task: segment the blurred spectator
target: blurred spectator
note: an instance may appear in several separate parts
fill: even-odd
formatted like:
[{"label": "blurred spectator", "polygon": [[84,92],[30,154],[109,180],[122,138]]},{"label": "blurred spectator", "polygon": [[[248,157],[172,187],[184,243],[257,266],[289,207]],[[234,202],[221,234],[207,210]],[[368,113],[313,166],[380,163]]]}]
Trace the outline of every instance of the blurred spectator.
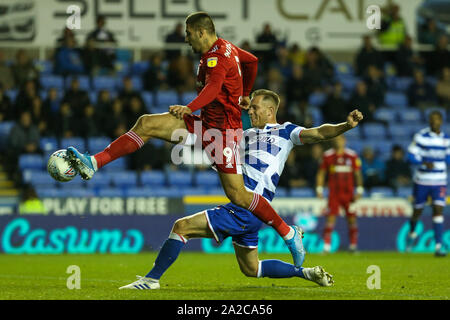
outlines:
[{"label": "blurred spectator", "polygon": [[398,145],[394,145],[391,152],[391,157],[386,163],[386,172],[389,173],[386,178],[387,178],[387,185],[393,188],[403,187],[411,185],[411,170],[409,164],[405,159],[405,155],[402,147]]},{"label": "blurred spectator", "polygon": [[108,121],[108,115],[111,111],[112,107],[112,101],[110,92],[107,90],[100,90],[98,94],[97,102],[95,107],[95,111],[98,118],[100,122],[107,121]]},{"label": "blurred spectator", "polygon": [[[306,100],[300,100],[302,101],[294,102],[295,103],[289,105],[289,109],[287,111],[288,119],[284,120],[294,122],[299,125],[308,128],[312,127],[314,123],[313,122],[313,118],[311,113],[308,107],[308,104]],[[278,114],[276,118],[279,118]],[[282,123],[281,120],[280,123]]]},{"label": "blurred spectator", "polygon": [[363,149],[361,158],[362,162],[362,170],[363,176],[364,186],[369,189],[375,186],[380,186],[384,184],[385,178],[385,166],[384,162],[379,159],[379,158],[375,156],[375,153],[372,147],[367,146]]},{"label": "blurred spectator", "polygon": [[266,88],[275,92],[283,92],[284,90],[284,80],[283,76],[280,70],[274,67],[270,67],[266,73],[265,74],[265,86]]},{"label": "blurred spectator", "polygon": [[69,89],[66,90],[63,99],[62,98],[63,103],[68,103],[70,106],[72,111],[76,117],[81,117],[84,111],[84,108],[90,103],[90,99],[88,93],[84,90],[80,89],[80,84],[78,78],[74,77],[71,81]]},{"label": "blurred spectator", "polygon": [[123,102],[125,113],[129,113],[130,109],[131,101],[134,97],[140,100],[142,105],[143,104],[143,100],[141,95],[138,91],[134,89],[132,79],[129,77],[124,77],[123,80],[123,87],[121,91],[119,93],[118,98]]},{"label": "blurred spectator", "polygon": [[364,122],[372,122],[374,119],[374,112],[376,111],[376,107],[367,94],[367,84],[363,81],[359,81],[356,85],[355,90],[348,102],[350,109],[358,108],[362,112],[364,116]]},{"label": "blurred spectator", "polygon": [[276,52],[277,55],[277,59],[272,63],[272,67],[274,67],[278,69],[281,73],[284,79],[285,79],[289,78],[291,74],[292,64],[289,58],[289,52],[285,46],[279,46]]},{"label": "blurred spectator", "polygon": [[[108,137],[115,138],[115,131],[117,127],[121,124],[127,125],[126,117],[123,108],[123,102],[117,98],[113,100],[110,110],[109,108],[107,115],[107,120],[103,121],[101,126],[102,130]],[[131,129],[127,128],[125,129]]]},{"label": "blurred spectator", "polygon": [[329,83],[333,79],[334,73],[334,66],[317,47],[313,47],[308,50],[305,64],[303,67],[304,75],[306,80],[309,84],[312,91],[321,91],[324,85]]},{"label": "blurred spectator", "polygon": [[32,117],[32,121],[38,128],[40,136],[47,136],[51,135],[51,130],[50,126],[51,118],[50,110],[49,110],[44,106],[40,97],[36,96],[32,101],[32,106],[30,111]]},{"label": "blurred spectator", "polygon": [[343,115],[347,114],[348,110],[348,105],[347,101],[343,98],[342,93],[343,88],[341,82],[336,82],[333,87],[331,93],[327,97],[324,103],[321,108],[324,119],[324,122],[331,123],[340,123],[343,119]]},{"label": "blurred spectator", "polygon": [[381,28],[378,34],[378,39],[380,44],[389,48],[396,49],[402,42],[403,44],[404,39],[407,34],[407,27],[405,22],[400,15],[400,7],[395,4],[389,4],[382,14]]},{"label": "blurred spectator", "polygon": [[20,215],[33,214],[47,214],[47,211],[42,201],[38,197],[34,188],[32,185],[25,185],[23,188],[18,210]]},{"label": "blurred spectator", "polygon": [[397,76],[405,77],[409,77],[413,76],[414,69],[422,67],[423,63],[424,63],[421,57],[417,53],[413,51],[412,44],[412,39],[410,36],[406,36],[404,41],[397,50],[395,57],[395,65],[397,72]]},{"label": "blurred spectator", "polygon": [[43,107],[44,109],[49,110],[51,115],[54,115],[59,111],[61,100],[58,94],[58,90],[55,88],[49,88],[47,96],[45,100],[44,99]]},{"label": "blurred spectator", "polygon": [[[173,31],[167,35],[165,39],[165,43],[170,44],[184,44],[185,42],[185,37],[183,24],[180,22],[178,23],[177,23]],[[166,59],[171,60],[177,57],[181,54],[181,50],[179,49],[168,49],[164,52],[166,52]]]},{"label": "blurred spectator", "polygon": [[367,70],[367,77],[366,75],[365,80],[367,87],[367,94],[372,103],[377,107],[381,106],[384,102],[384,98],[387,87],[385,83],[384,78],[381,71],[373,65],[370,65]]},{"label": "blurred spectator", "polygon": [[99,49],[101,67],[110,72],[114,70],[115,53],[115,49],[117,42],[113,33],[106,28],[106,19],[104,15],[99,15],[96,19],[96,28],[87,35],[87,41],[94,40],[94,47]]},{"label": "blurred spectator", "polygon": [[101,74],[102,67],[103,67],[101,51],[95,47],[95,39],[87,39],[84,47],[82,51],[82,55],[84,68],[89,75],[94,76]]},{"label": "blurred spectator", "polygon": [[289,59],[293,65],[299,65],[301,66],[305,64],[306,58],[306,54],[300,47],[297,43],[294,43],[289,49]]},{"label": "blurred spectator", "polygon": [[437,84],[436,89],[436,93],[438,97],[439,103],[444,107],[448,109],[450,108],[450,69],[449,67],[445,67],[442,71],[441,76]]},{"label": "blurred spectator", "polygon": [[2,50],[0,50],[0,82],[3,86],[4,90],[9,90],[13,88],[15,86],[13,73],[11,68],[6,62],[4,54]]},{"label": "blurred spectator", "polygon": [[315,189],[316,185],[316,177],[322,158],[324,150],[322,144],[318,143],[309,146],[309,152],[307,152],[306,157],[302,159],[300,166],[303,170],[303,176],[307,181],[309,187]]},{"label": "blurred spectator", "polygon": [[143,86],[146,91],[155,92],[159,90],[166,82],[167,78],[166,75],[166,71],[163,66],[163,58],[161,53],[154,53],[150,59],[150,65],[148,69],[144,72],[142,77],[143,79]]},{"label": "blurred spectator", "polygon": [[167,77],[169,85],[173,88],[180,94],[184,92],[194,90],[195,86],[195,81],[193,77],[192,78],[193,63],[191,59],[184,55],[181,55],[176,58],[170,62],[168,72],[168,77]]},{"label": "blurred spectator", "polygon": [[1,82],[0,83],[0,122],[14,119],[14,113],[13,106],[10,99],[6,94],[5,96],[5,91],[3,86]]},{"label": "blurred spectator", "polygon": [[86,138],[102,135],[99,124],[99,119],[96,114],[94,106],[92,104],[88,104],[84,109],[83,115],[77,122],[77,130],[76,135]]},{"label": "blurred spectator", "polygon": [[281,176],[279,181],[279,185],[288,189],[294,188],[307,187],[309,183],[303,175],[303,168],[299,165],[299,161],[296,150],[294,148],[289,154],[284,167],[283,172]]},{"label": "blurred spectator", "polygon": [[407,91],[408,97],[408,101],[410,106],[414,106],[422,108],[430,106],[436,102],[436,99],[433,88],[426,80],[422,71],[420,70],[414,70],[414,82],[412,82]]},{"label": "blurred spectator", "polygon": [[38,97],[38,92],[36,87],[36,83],[32,80],[27,80],[16,96],[15,105],[13,115],[14,119],[18,119],[21,112],[32,109],[31,108],[34,97]]},{"label": "blurred spectator", "polygon": [[239,47],[244,50],[248,52],[252,52],[252,49],[248,40],[244,40]]},{"label": "blurred spectator", "polygon": [[439,38],[436,44],[434,51],[433,51],[426,55],[426,65],[428,74],[434,76],[439,76],[443,68],[450,67],[450,53],[447,48],[448,44],[448,38],[445,34],[439,37]]},{"label": "blurred spectator", "polygon": [[[164,146],[157,147],[151,143],[146,143],[143,147],[136,152],[130,155],[130,169],[135,170],[141,171],[152,170],[162,170],[166,164],[171,163],[170,157],[171,149]],[[158,156],[154,157],[156,153]]]},{"label": "blurred spectator", "polygon": [[56,50],[55,59],[55,73],[65,76],[68,75],[76,75],[80,74],[85,73],[85,71],[80,50],[75,47],[76,43],[74,38],[69,36],[65,38],[62,46]]},{"label": "blurred spectator", "polygon": [[56,43],[56,47],[62,47],[65,43],[66,39],[70,38],[74,40],[75,46],[77,46],[77,42],[73,30],[72,30],[67,27],[65,27],[62,31],[60,37],[57,38]]},{"label": "blurred spectator", "polygon": [[302,67],[299,65],[293,65],[291,75],[286,82],[286,96],[289,103],[296,103],[300,101],[307,101],[311,90],[309,84],[305,79]]},{"label": "blurred spectator", "polygon": [[419,43],[423,44],[436,45],[437,42],[440,37],[443,33],[442,31],[437,28],[436,20],[432,19],[428,19],[426,25],[421,28],[419,28],[418,33],[418,39]]},{"label": "blurred spectator", "polygon": [[363,44],[356,57],[354,67],[355,65],[355,73],[359,76],[363,76],[366,72],[369,65],[375,65],[377,68],[382,69],[384,68],[384,62],[382,54],[375,48],[373,46],[371,38],[368,34],[362,37],[363,41]]},{"label": "blurred spectator", "polygon": [[268,46],[267,50],[258,50],[256,53],[257,55],[263,63],[262,66],[264,66],[264,63],[270,63],[276,59],[275,49],[278,43],[278,40],[274,33],[273,33],[271,25],[268,23],[263,24],[263,29],[261,33],[257,35],[256,40],[257,44],[267,44]]},{"label": "blurred spectator", "polygon": [[136,122],[139,117],[147,113],[142,101],[142,100],[137,97],[132,97],[130,101],[129,105],[126,111],[127,119],[127,124],[128,128],[132,128],[133,126]]},{"label": "blurred spectator", "polygon": [[38,81],[39,73],[37,69],[34,65],[32,61],[28,56],[25,50],[21,49],[16,52],[16,59],[11,68],[15,83],[16,86],[20,88],[23,87],[28,80],[33,80],[37,85]]},{"label": "blurred spectator", "polygon": [[75,136],[77,131],[76,125],[76,121],[77,117],[74,113],[69,103],[63,102],[57,114],[54,115],[54,120],[52,121],[54,134],[59,137],[69,138]]}]

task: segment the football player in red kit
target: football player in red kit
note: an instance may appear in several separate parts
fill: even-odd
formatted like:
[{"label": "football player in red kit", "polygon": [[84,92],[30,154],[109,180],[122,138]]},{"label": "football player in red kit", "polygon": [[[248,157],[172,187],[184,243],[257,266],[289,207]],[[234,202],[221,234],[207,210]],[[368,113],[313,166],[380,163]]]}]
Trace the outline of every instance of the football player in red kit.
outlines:
[{"label": "football player in red kit", "polygon": [[[295,226],[291,227],[287,225],[263,197],[246,189],[242,175],[238,149],[239,139],[242,132],[241,107],[248,108],[250,100],[249,95],[256,77],[258,60],[254,55],[239,48],[224,39],[217,37],[214,24],[210,16],[204,12],[196,12],[186,17],[186,41],[196,53],[200,53],[201,57],[197,75],[197,86],[198,96],[186,106],[179,105],[169,106],[169,113],[143,115],[137,121],[131,130],[114,141],[101,152],[93,156],[84,155],[72,147],[67,148],[72,163],[83,179],[90,179],[97,170],[114,160],[138,150],[152,137],[175,143],[186,142],[187,136],[193,133],[202,140],[202,144],[218,172],[225,193],[232,203],[250,211],[262,221],[270,225],[282,236],[294,258],[294,264],[299,268],[303,262],[304,251],[301,239],[303,230]],[[195,111],[201,109],[201,116],[191,115]]]},{"label": "football player in red kit", "polygon": [[[335,225],[336,217],[339,213],[341,207],[344,209],[348,223],[350,243],[349,249],[354,252],[357,248],[358,229],[357,227],[356,214],[351,210],[350,205],[362,196],[364,191],[361,169],[361,161],[356,152],[350,149],[346,148],[346,140],[344,136],[340,135],[334,139],[334,147],[324,152],[323,159],[317,174],[316,185],[316,193],[319,198],[323,198],[323,192],[326,175],[328,177],[328,190],[329,188],[327,215],[323,238],[324,238],[324,252],[329,252],[331,248],[331,234]],[[356,194],[354,193],[355,183],[356,179]]]}]

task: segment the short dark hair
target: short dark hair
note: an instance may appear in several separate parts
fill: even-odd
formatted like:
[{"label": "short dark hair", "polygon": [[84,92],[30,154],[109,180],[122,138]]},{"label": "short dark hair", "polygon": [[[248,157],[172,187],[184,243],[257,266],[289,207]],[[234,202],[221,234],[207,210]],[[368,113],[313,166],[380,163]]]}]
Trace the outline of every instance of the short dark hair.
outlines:
[{"label": "short dark hair", "polygon": [[257,89],[259,90],[255,90],[251,95],[251,99],[252,99],[257,96],[263,96],[263,101],[271,101],[275,108],[275,112],[277,112],[280,102],[280,98],[278,94],[270,90],[266,89]]},{"label": "short dark hair", "polygon": [[186,25],[188,25],[195,29],[204,29],[210,34],[215,34],[215,27],[211,17],[206,12],[200,11],[201,12],[190,13],[192,14],[188,15],[185,21]]},{"label": "short dark hair", "polygon": [[430,112],[429,117],[430,119],[432,115],[438,115],[442,120],[443,118],[443,113],[442,115],[441,111],[437,110],[434,110]]}]

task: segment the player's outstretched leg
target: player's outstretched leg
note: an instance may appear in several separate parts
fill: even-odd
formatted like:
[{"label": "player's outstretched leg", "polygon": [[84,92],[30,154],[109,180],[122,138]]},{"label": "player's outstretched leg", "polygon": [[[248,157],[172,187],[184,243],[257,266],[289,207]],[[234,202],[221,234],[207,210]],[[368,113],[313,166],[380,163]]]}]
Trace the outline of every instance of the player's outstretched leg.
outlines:
[{"label": "player's outstretched leg", "polygon": [[67,148],[69,159],[75,169],[83,179],[90,180],[96,171],[110,162],[136,151],[142,147],[150,138],[157,138],[172,142],[180,142],[181,138],[176,141],[172,141],[172,133],[178,129],[186,129],[184,121],[179,119],[168,113],[161,113],[163,114],[144,115],[139,118],[132,129],[115,140],[102,151],[93,156],[87,154],[83,154],[72,146]]}]

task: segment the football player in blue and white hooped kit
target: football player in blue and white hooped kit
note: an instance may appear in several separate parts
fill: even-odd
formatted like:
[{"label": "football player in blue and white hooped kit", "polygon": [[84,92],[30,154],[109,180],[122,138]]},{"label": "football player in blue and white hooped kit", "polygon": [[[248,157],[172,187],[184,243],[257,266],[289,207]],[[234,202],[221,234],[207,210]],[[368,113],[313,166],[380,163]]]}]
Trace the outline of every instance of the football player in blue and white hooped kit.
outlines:
[{"label": "football player in blue and white hooped kit", "polygon": [[450,139],[448,135],[440,130],[444,119],[440,111],[435,110],[430,113],[429,118],[429,127],[423,129],[416,133],[413,140],[408,149],[408,161],[417,166],[414,172],[413,181],[414,181],[413,192],[414,201],[413,208],[413,214],[410,220],[410,229],[407,241],[407,251],[411,251],[417,235],[415,231],[417,223],[429,196],[432,200],[433,218],[432,216],[435,244],[435,256],[442,257],[447,255],[442,245],[443,225],[444,220],[443,211],[446,200],[447,174],[447,165],[450,161]]}]

